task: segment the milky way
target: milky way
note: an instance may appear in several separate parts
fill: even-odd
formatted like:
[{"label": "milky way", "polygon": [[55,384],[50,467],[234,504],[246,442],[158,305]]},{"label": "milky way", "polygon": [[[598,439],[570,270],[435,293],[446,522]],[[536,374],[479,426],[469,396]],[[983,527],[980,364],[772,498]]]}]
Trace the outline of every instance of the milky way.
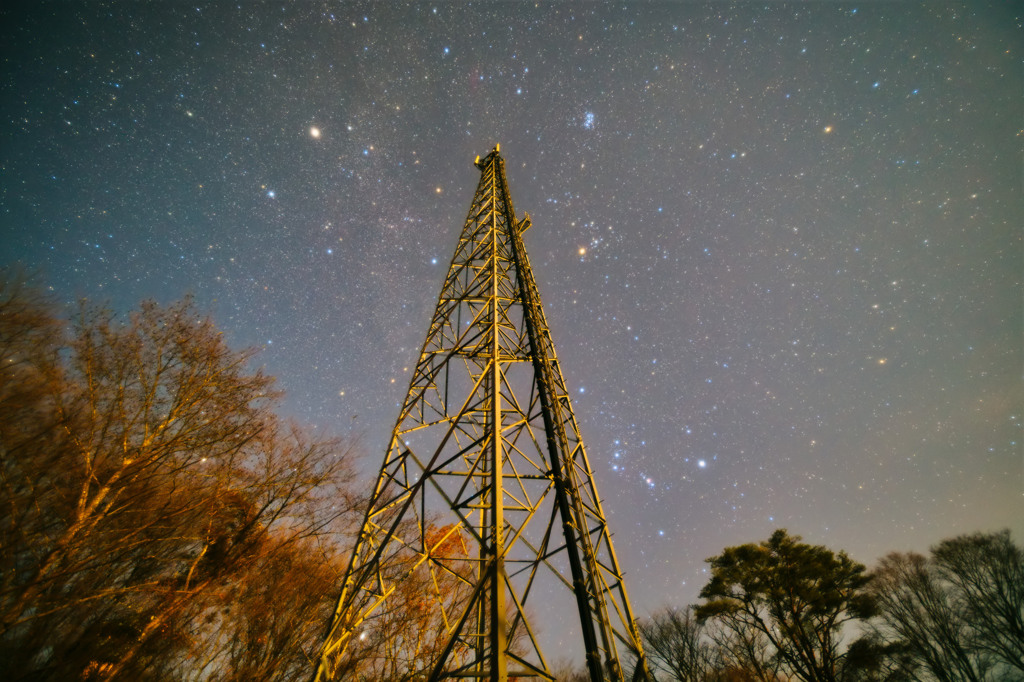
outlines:
[{"label": "milky way", "polygon": [[191,292],[237,347],[262,346],[260,359],[288,393],[283,411],[319,429],[360,439],[368,476],[378,467],[479,176],[471,161],[500,143],[516,208],[534,220],[525,240],[637,612],[693,601],[706,578],[703,560],[728,545],[764,539],[778,526],[871,564],[888,550],[920,550],[951,534],[1010,526],[1020,543],[1024,526],[1021,438],[1021,169],[1022,18],[1005,3],[809,3],[609,5],[589,4],[197,4],[173,3],[39,3],[2,11],[0,259],[40,270],[59,301],[88,296],[126,312],[147,296],[169,303]]}]

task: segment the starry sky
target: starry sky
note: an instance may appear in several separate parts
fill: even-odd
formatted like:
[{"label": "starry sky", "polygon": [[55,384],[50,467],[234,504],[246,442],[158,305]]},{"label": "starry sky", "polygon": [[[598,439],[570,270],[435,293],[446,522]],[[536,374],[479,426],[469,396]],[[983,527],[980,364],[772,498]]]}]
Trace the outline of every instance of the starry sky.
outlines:
[{"label": "starry sky", "polygon": [[810,2],[790,3],[327,3],[5,3],[0,13],[0,264],[19,262],[39,271],[57,299],[70,304],[83,295],[127,312],[146,297],[169,303],[191,292],[237,348],[252,346],[287,394],[281,411],[324,431],[359,439],[369,478],[380,462],[479,176],[471,161],[500,143],[516,208],[534,220],[525,240],[637,615],[695,600],[707,577],[703,560],[726,546],[765,539],[779,526],[870,564],[890,550],[919,550],[958,533],[1009,527],[1024,542],[1021,181],[1023,13],[1011,3]]}]

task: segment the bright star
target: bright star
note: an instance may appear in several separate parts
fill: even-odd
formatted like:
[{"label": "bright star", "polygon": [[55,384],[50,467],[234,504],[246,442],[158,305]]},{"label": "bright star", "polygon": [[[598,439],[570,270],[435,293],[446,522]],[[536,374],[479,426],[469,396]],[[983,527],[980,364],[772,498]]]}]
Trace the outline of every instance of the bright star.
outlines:
[{"label": "bright star", "polygon": [[319,128],[315,126],[311,126],[309,129],[309,134],[311,138],[317,139],[321,137],[321,132]]}]

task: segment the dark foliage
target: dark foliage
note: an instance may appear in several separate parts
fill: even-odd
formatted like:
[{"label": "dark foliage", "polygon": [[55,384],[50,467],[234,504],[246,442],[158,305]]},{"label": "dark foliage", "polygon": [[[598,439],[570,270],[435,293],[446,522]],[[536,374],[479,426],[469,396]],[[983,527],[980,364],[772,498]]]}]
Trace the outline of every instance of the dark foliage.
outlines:
[{"label": "dark foliage", "polygon": [[715,621],[724,631],[720,641],[739,667],[751,670],[759,679],[772,680],[780,673],[809,682],[835,682],[841,679],[847,654],[841,646],[843,623],[872,616],[873,602],[864,590],[869,580],[864,566],[853,561],[843,552],[836,554],[824,547],[809,545],[779,529],[765,542],[726,548],[721,555],[710,559],[712,578],[699,594],[705,601],[694,610],[698,619]]}]

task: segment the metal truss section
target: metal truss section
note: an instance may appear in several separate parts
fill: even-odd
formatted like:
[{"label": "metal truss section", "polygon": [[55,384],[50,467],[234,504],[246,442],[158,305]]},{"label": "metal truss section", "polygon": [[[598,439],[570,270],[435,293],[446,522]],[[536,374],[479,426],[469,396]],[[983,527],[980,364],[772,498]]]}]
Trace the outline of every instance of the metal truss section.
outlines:
[{"label": "metal truss section", "polygon": [[[522,237],[531,219],[517,220],[505,176],[504,162],[497,148],[477,163],[481,176],[374,489],[317,666],[315,680],[343,679],[362,666],[380,675],[402,655],[405,679],[554,680],[550,659],[542,652],[543,631],[550,630],[552,604],[565,604],[583,640],[580,649],[592,681],[649,680],[641,644],[589,462],[562,375]],[[390,662],[375,659],[368,642],[393,653]]]}]

